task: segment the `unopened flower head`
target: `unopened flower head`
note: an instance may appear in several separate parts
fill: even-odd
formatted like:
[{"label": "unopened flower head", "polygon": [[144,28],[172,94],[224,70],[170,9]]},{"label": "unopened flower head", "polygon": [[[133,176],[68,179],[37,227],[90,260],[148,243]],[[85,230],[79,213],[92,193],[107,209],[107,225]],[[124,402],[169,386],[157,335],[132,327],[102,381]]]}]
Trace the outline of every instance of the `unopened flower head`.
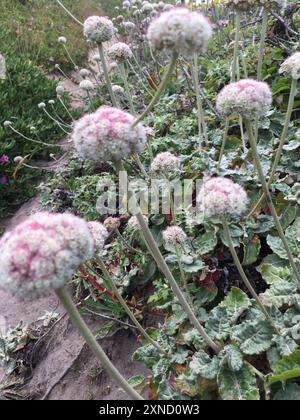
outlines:
[{"label": "unopened flower head", "polygon": [[113,85],[112,88],[113,92],[117,95],[120,96],[124,95],[125,92],[123,87],[118,85]]},{"label": "unopened flower head", "polygon": [[5,234],[0,241],[0,287],[10,292],[20,298],[35,298],[62,287],[70,280],[79,266],[93,256],[94,248],[93,239],[89,231],[87,223],[83,220],[70,214],[58,214],[38,213],[19,225],[12,231]]},{"label": "unopened flower head", "polygon": [[154,7],[151,3],[147,2],[145,2],[142,7],[142,13],[146,14],[150,14],[154,9]]},{"label": "unopened flower head", "polygon": [[[133,216],[129,219],[128,224],[128,228],[134,230],[141,230],[141,227],[137,217],[135,216]],[[144,215],[143,214],[144,221],[148,224],[149,222],[148,218]]]},{"label": "unopened flower head", "polygon": [[82,158],[99,161],[119,161],[123,158],[129,155],[142,152],[146,144],[146,134],[144,126],[140,124],[133,128],[132,126],[136,117],[118,109],[105,106],[99,108],[95,113],[84,115],[75,125],[72,137],[76,149]]},{"label": "unopened flower head", "polygon": [[219,94],[217,100],[217,109],[220,114],[225,117],[233,115],[240,115],[248,119],[253,119],[266,116],[270,110],[272,103],[272,93],[268,83],[260,82],[250,79],[243,79],[241,81],[227,85]]},{"label": "unopened flower head", "polygon": [[62,85],[58,85],[56,88],[56,93],[58,96],[62,96],[64,94],[65,90],[63,86]]},{"label": "unopened flower head", "polygon": [[102,251],[105,244],[105,242],[108,237],[108,232],[107,230],[102,223],[95,221],[93,222],[89,222],[88,225],[89,230],[93,238],[94,242],[94,247],[95,253],[98,253]]},{"label": "unopened flower head", "polygon": [[133,22],[127,21],[128,22],[124,22],[123,25],[124,29],[129,32],[133,31],[135,28],[135,24]]},{"label": "unopened flower head", "polygon": [[183,245],[186,241],[187,240],[187,236],[183,229],[177,226],[171,226],[166,229],[163,233],[163,238],[166,243],[175,246],[179,245]]},{"label": "unopened flower head", "polygon": [[248,203],[248,198],[246,192],[241,186],[226,178],[218,177],[211,178],[206,176],[197,197],[197,204],[199,209],[206,217],[241,216],[246,211]]},{"label": "unopened flower head", "polygon": [[154,159],[151,165],[151,171],[154,173],[158,174],[162,174],[168,177],[176,173],[180,170],[180,159],[173,154],[169,152],[165,152],[158,154]]},{"label": "unopened flower head", "polygon": [[66,44],[67,42],[67,41],[66,37],[62,37],[64,36],[58,38],[58,42],[62,44]]},{"label": "unopened flower head", "polygon": [[104,225],[108,232],[113,232],[120,228],[121,224],[120,219],[117,217],[109,217],[104,221]]},{"label": "unopened flower head", "polygon": [[90,16],[84,23],[84,35],[89,41],[97,43],[101,43],[109,41],[113,38],[114,32],[114,26],[111,20],[108,19],[108,18],[96,16]]},{"label": "unopened flower head", "polygon": [[205,16],[200,13],[190,11],[184,8],[175,8],[163,13],[150,24],[147,35],[152,47],[157,50],[165,50],[181,54],[186,57],[191,57],[193,53],[202,53],[206,51],[210,39],[212,35],[212,28],[210,23]]},{"label": "unopened flower head", "polygon": [[116,62],[117,62],[121,63],[126,61],[127,60],[131,59],[133,54],[130,48],[127,44],[121,42],[113,45],[109,48],[108,53],[109,57]]},{"label": "unopened flower head", "polygon": [[285,75],[294,79],[297,80],[300,78],[300,52],[297,52],[284,61],[280,68],[279,73],[281,74],[285,74]]},{"label": "unopened flower head", "polygon": [[80,70],[80,76],[83,78],[85,78],[89,76],[90,75],[90,71],[87,69],[84,68]]},{"label": "unopened flower head", "polygon": [[89,80],[84,80],[80,82],[79,87],[83,90],[87,92],[90,92],[94,90],[95,88],[94,83]]}]

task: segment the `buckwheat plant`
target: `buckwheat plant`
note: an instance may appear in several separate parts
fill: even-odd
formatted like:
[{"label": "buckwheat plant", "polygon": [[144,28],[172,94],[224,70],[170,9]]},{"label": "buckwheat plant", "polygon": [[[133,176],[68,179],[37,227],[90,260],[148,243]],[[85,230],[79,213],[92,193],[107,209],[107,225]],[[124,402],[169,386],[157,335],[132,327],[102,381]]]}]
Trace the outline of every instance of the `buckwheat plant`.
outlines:
[{"label": "buckwheat plant", "polygon": [[282,241],[297,280],[300,284],[300,275],[292,254],[290,247],[285,235],[275,207],[273,203],[271,194],[267,183],[264,174],[257,148],[257,144],[252,125],[253,121],[257,121],[261,117],[266,116],[270,110],[272,103],[272,93],[270,87],[265,83],[249,79],[228,85],[221,91],[217,99],[217,108],[221,114],[225,117],[233,115],[241,115],[244,121],[256,167],[263,191],[267,200],[267,203],[273,217],[279,235]]},{"label": "buckwheat plant", "polygon": [[65,287],[81,264],[92,258],[95,250],[94,240],[87,223],[83,220],[70,214],[56,214],[40,213],[31,217],[11,231],[5,234],[0,241],[0,288],[7,290],[20,299],[34,299],[54,291],[61,301],[74,325],[79,331],[105,370],[130,397],[137,400],[142,398],[128,383],[110,361],[83,320]]},{"label": "buckwheat plant", "polygon": [[173,73],[179,56],[182,55],[187,59],[195,54],[203,54],[207,49],[212,33],[212,28],[206,17],[200,13],[190,11],[185,8],[174,8],[163,13],[158,17],[153,20],[148,28],[147,37],[151,47],[157,51],[165,51],[171,56],[171,60],[160,85],[154,97],[144,112],[138,119],[135,124],[137,124],[145,118],[153,108],[158,101]]},{"label": "buckwheat plant", "polygon": [[162,152],[155,157],[151,165],[151,172],[155,175],[162,175],[167,178],[171,178],[175,176],[179,173],[181,165],[180,159],[176,156],[173,154],[169,152]]}]

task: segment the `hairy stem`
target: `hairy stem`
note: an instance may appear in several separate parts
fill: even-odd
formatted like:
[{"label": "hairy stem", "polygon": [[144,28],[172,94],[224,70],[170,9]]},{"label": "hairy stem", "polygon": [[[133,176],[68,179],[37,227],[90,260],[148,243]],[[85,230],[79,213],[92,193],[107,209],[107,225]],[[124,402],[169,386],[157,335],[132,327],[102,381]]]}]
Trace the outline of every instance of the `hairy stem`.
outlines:
[{"label": "hairy stem", "polygon": [[115,95],[113,91],[112,86],[109,75],[107,65],[103,47],[102,43],[100,43],[99,45],[98,43],[99,54],[103,70],[106,83],[111,99],[113,106],[117,108],[117,103]]},{"label": "hairy stem", "polygon": [[258,62],[257,77],[258,81],[261,81],[262,79],[263,62],[265,46],[266,44],[266,40],[268,21],[268,12],[265,8],[263,14],[263,19],[262,23],[261,32],[260,46],[259,51]]}]

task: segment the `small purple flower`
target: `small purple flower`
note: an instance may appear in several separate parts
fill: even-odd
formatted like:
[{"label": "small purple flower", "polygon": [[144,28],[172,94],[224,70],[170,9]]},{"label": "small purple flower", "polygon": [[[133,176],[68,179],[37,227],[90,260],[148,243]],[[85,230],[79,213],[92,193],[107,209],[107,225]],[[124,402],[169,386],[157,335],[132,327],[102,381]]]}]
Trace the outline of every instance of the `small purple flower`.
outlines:
[{"label": "small purple flower", "polygon": [[0,176],[0,185],[7,185],[8,183],[8,178],[5,176]]},{"label": "small purple flower", "polygon": [[4,156],[3,154],[0,158],[0,164],[3,165],[8,164],[10,161],[8,156],[4,154]]}]

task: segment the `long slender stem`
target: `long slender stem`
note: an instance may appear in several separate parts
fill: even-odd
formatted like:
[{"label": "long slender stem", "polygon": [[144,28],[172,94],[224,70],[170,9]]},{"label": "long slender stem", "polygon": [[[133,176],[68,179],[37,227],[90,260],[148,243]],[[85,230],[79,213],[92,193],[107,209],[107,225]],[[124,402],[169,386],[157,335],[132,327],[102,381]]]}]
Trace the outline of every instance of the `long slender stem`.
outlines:
[{"label": "long slender stem", "polygon": [[167,353],[149,336],[149,335],[138,321],[132,312],[127,305],[125,301],[119,292],[118,289],[115,284],[102,259],[98,255],[97,260],[97,262],[99,265],[103,273],[105,278],[108,283],[110,288],[111,288],[119,302],[126,313],[145,339],[155,347],[160,353],[165,354]]},{"label": "long slender stem", "polygon": [[153,256],[158,266],[165,276],[169,283],[175,295],[178,299],[183,308],[186,312],[191,322],[207,344],[217,353],[221,350],[219,346],[210,338],[198,320],[189,304],[183,294],[172,274],[154,239],[148,226],[141,212],[138,212],[136,215],[145,237],[145,239],[149,246],[151,250]]},{"label": "long slender stem", "polygon": [[[278,165],[282,156],[283,148],[286,142],[289,127],[293,110],[294,102],[297,90],[297,80],[292,79],[292,84],[290,92],[288,107],[286,114],[285,122],[280,141],[275,157],[268,183],[268,189],[272,185]],[[255,212],[265,198],[265,194],[262,194],[260,198],[255,206],[247,217],[251,217]]]},{"label": "long slender stem", "polygon": [[91,332],[81,316],[76,306],[72,300],[69,294],[65,288],[61,288],[56,290],[56,294],[62,303],[75,327],[76,327],[96,357],[100,362],[103,367],[107,372],[126,393],[134,400],[143,400],[143,397],[134,390],[126,380],[115,367],[112,363],[108,358],[102,348],[98,343],[94,336]]},{"label": "long slender stem", "polygon": [[219,173],[221,164],[223,158],[226,145],[227,138],[228,134],[229,126],[229,118],[226,118],[224,131],[223,135],[221,148],[218,161],[217,170]]},{"label": "long slender stem", "polygon": [[251,295],[257,303],[265,316],[267,320],[269,320],[272,325],[274,325],[273,321],[266,309],[260,300],[258,296],[247,277],[247,276],[243,268],[235,249],[231,236],[229,227],[226,219],[224,218],[222,219],[223,225],[224,235],[227,243],[229,247],[232,257],[240,275],[244,283]]},{"label": "long slender stem", "polygon": [[233,65],[231,79],[232,82],[236,81],[238,72],[239,60],[239,44],[240,40],[241,20],[241,13],[240,11],[236,11],[235,20],[235,39],[234,50]]},{"label": "long slender stem", "polygon": [[63,8],[70,17],[72,17],[73,20],[80,25],[83,26],[83,23],[78,20],[63,4],[60,0],[56,0],[59,5]]},{"label": "long slender stem", "polygon": [[261,35],[259,52],[258,61],[257,77],[258,81],[262,81],[262,76],[264,52],[266,43],[266,39],[268,23],[268,11],[264,8],[263,14],[263,18],[261,30]]},{"label": "long slender stem", "polygon": [[257,149],[256,142],[251,125],[249,120],[245,119],[245,123],[246,129],[248,133],[249,140],[257,170],[262,186],[263,191],[265,195],[267,202],[275,223],[276,228],[285,248],[290,264],[294,272],[294,274],[298,282],[300,283],[300,274],[296,264],[294,260],[292,252],[288,242],[286,238],[282,227],[275,207],[273,203],[270,191],[264,176],[263,170],[260,159]]},{"label": "long slender stem", "polygon": [[117,108],[117,103],[115,95],[113,91],[112,86],[109,75],[103,47],[103,45],[101,42],[99,45],[98,43],[99,54],[103,70],[104,76],[106,83],[111,99],[113,106]]},{"label": "long slender stem", "polygon": [[199,79],[198,62],[198,58],[196,54],[195,53],[194,59],[191,64],[191,68],[194,85],[195,95],[196,93],[197,109],[198,120],[199,134],[199,147],[200,151],[202,148],[203,138],[205,141],[206,145],[208,145],[208,140],[207,127],[206,125],[204,113],[202,99],[200,95],[200,84]]},{"label": "long slender stem", "polygon": [[134,122],[133,127],[137,126],[140,122],[144,120],[146,116],[150,113],[156,104],[159,100],[161,95],[165,89],[168,83],[170,78],[172,75],[177,63],[178,55],[177,53],[173,53],[172,58],[167,70],[166,71],[160,85],[157,90],[154,97],[146,109],[136,121]]},{"label": "long slender stem", "polygon": [[126,71],[124,62],[120,64],[121,73],[125,89],[126,95],[128,100],[130,112],[134,115],[135,113],[135,111],[131,93],[128,81]]}]

